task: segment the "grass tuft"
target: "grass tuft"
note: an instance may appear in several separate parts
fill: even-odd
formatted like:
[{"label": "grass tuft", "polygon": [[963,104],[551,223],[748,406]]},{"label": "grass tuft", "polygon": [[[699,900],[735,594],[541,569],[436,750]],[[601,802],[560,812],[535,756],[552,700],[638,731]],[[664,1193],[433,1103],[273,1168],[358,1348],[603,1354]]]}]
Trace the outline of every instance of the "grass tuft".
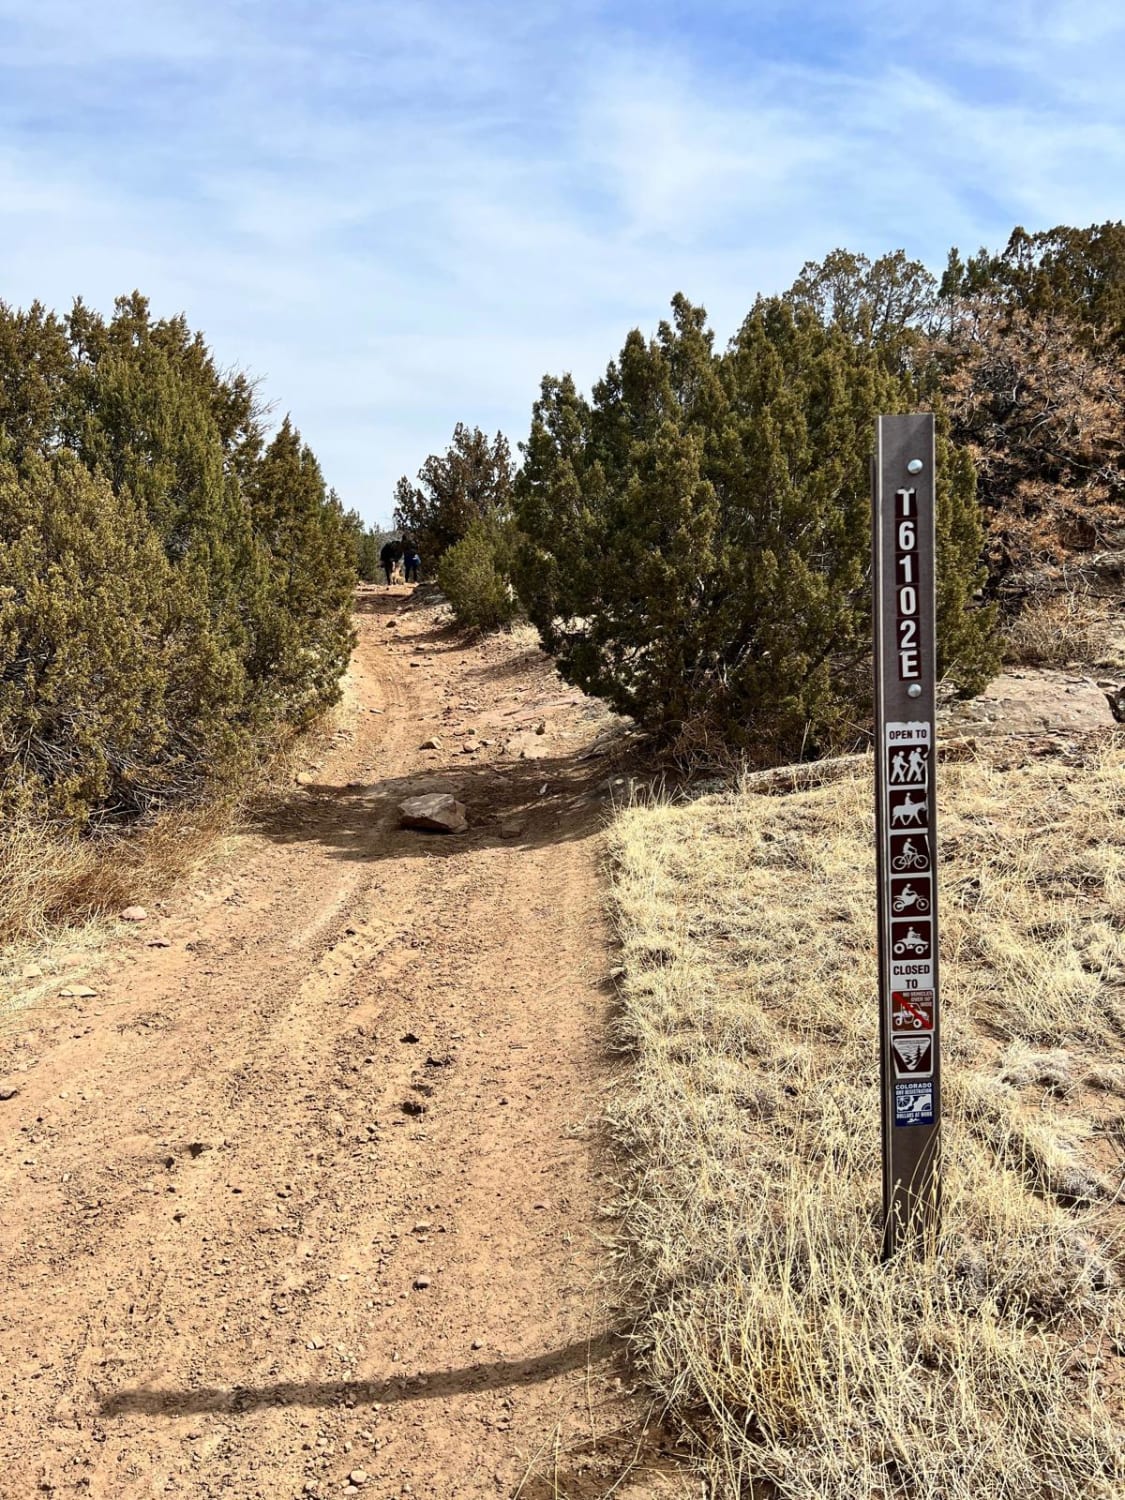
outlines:
[{"label": "grass tuft", "polygon": [[[127,905],[165,895],[211,854],[218,840],[237,827],[252,804],[284,794],[296,756],[310,744],[307,738],[288,734],[261,745],[255,758],[247,757],[235,772],[192,803],[175,806],[145,820],[117,827],[109,824],[93,831],[76,831],[63,820],[54,821],[25,812],[0,821],[0,944],[5,961],[15,961],[8,948],[37,944],[65,929],[107,917]],[[326,720],[315,728],[313,734],[324,734]]]}]

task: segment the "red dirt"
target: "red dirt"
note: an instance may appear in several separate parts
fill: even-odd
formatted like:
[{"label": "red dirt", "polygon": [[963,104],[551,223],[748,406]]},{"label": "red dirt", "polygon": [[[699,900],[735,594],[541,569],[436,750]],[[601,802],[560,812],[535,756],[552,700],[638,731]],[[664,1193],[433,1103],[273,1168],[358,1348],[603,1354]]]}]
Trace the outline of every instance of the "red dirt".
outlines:
[{"label": "red dirt", "polygon": [[[0,1242],[4,1273],[0,1320],[0,1493],[107,1497],[522,1496],[526,1500],[601,1496],[646,1441],[619,1348],[607,1333],[598,1214],[609,1192],[597,1127],[601,1092],[612,1079],[605,1042],[611,957],[597,874],[605,716],[561,687],[544,660],[516,637],[467,648],[403,589],[368,591],[359,600],[360,639],[334,735],[308,785],[281,800],[175,909],[120,931],[96,966],[63,976],[98,993],[9,1012],[0,1041],[0,1083],[19,1092],[1,1105]],[[469,807],[467,835],[426,835],[399,828],[396,803],[437,776]],[[650,1464],[635,1471],[618,1496],[683,1493]],[[463,752],[468,731],[494,744]],[[434,734],[446,748],[419,749]]]}]

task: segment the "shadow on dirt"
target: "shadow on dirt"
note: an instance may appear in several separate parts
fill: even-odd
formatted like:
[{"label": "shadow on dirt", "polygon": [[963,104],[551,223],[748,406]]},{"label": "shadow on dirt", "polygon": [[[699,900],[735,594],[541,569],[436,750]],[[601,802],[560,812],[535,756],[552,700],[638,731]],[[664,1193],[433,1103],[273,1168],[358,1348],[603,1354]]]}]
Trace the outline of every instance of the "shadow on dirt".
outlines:
[{"label": "shadow on dirt", "polygon": [[408,606],[406,586],[396,585],[387,588],[380,584],[377,588],[358,591],[355,597],[353,608],[356,613],[392,616]]},{"label": "shadow on dirt", "polygon": [[[337,858],[370,861],[407,858],[450,858],[483,842],[538,847],[585,838],[602,826],[614,802],[627,799],[631,782],[625,767],[635,752],[628,735],[607,745],[566,755],[466,765],[467,757],[434,765],[433,769],[352,786],[314,785],[300,795],[257,811],[248,828],[280,844],[319,843],[335,851]],[[432,792],[448,792],[465,806],[470,829],[464,834],[429,833],[399,827],[399,804],[406,799]]]},{"label": "shadow on dirt", "polygon": [[[628,799],[633,782],[628,772],[640,768],[640,743],[623,720],[566,753],[539,740],[527,724],[540,716],[534,707],[506,730],[489,730],[490,734],[514,733],[524,744],[523,752],[489,760],[480,755],[434,752],[433,762],[407,774],[345,784],[319,783],[251,810],[246,827],[280,845],[317,843],[334,852],[335,858],[362,861],[419,858],[449,858],[487,843],[536,848],[584,838],[601,828],[614,804]],[[436,624],[409,634],[412,647],[424,647],[429,658],[443,652],[464,657],[463,696],[473,696],[473,679],[520,675],[543,658],[534,648],[512,661],[481,665],[472,661],[473,645],[454,624]],[[449,793],[465,806],[469,827],[462,835],[401,828],[399,803],[430,792]],[[432,585],[363,588],[356,595],[356,611],[394,621],[412,610],[415,601],[424,606],[432,602]]]},{"label": "shadow on dirt", "polygon": [[[528,672],[529,667],[533,668],[539,665],[546,659],[544,654],[538,647],[531,647],[521,654],[505,661],[486,664],[470,669],[467,675],[470,679],[475,678],[482,682],[499,682],[520,677]],[[559,690],[566,691],[566,685],[562,679],[557,679]]]},{"label": "shadow on dirt", "polygon": [[440,602],[443,597],[436,585],[424,583],[418,585],[392,584],[389,588],[381,582],[373,585],[361,585],[355,593],[353,607],[356,613],[392,615]]},{"label": "shadow on dirt", "polygon": [[319,1407],[378,1402],[384,1405],[481,1393],[535,1384],[610,1358],[625,1368],[623,1344],[609,1332],[531,1358],[483,1363],[382,1380],[346,1380],[315,1382],[281,1382],[264,1386],[202,1387],[178,1391],[142,1389],[120,1391],[102,1401],[99,1412],[104,1418],[137,1414],[172,1418],[205,1413],[238,1413],[257,1409],[295,1406]]}]

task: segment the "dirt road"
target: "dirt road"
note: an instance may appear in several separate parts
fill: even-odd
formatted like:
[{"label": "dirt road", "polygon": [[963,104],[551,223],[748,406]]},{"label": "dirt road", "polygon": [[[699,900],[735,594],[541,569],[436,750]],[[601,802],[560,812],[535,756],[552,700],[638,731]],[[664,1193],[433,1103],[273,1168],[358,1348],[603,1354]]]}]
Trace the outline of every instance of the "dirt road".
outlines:
[{"label": "dirt road", "polygon": [[[193,893],[117,935],[96,965],[59,974],[58,989],[82,983],[97,993],[8,1013],[0,1045],[2,1153],[0,1165],[0,1495],[145,1496],[597,1496],[619,1468],[638,1423],[602,1308],[599,1209],[606,1195],[595,1124],[605,1083],[608,944],[595,867],[607,759],[587,755],[607,726],[594,708],[565,692],[533,650],[509,639],[468,649],[402,590],[368,592],[360,601],[360,641],[333,737],[307,785],[293,790]],[[469,806],[470,832],[443,838],[399,829],[396,802],[437,778]],[[665,1494],[664,1481],[650,1471],[616,1493]]]}]

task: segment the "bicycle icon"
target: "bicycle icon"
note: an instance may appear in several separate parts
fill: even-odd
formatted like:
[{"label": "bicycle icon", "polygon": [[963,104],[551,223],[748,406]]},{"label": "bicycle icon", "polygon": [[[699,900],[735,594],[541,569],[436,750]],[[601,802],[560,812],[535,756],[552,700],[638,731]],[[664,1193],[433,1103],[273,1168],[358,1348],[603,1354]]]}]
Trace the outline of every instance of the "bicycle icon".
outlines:
[{"label": "bicycle icon", "polygon": [[924,846],[920,848],[909,838],[902,842],[897,853],[892,856],[891,863],[892,870],[897,872],[926,870],[929,866],[929,859],[928,852]]}]

